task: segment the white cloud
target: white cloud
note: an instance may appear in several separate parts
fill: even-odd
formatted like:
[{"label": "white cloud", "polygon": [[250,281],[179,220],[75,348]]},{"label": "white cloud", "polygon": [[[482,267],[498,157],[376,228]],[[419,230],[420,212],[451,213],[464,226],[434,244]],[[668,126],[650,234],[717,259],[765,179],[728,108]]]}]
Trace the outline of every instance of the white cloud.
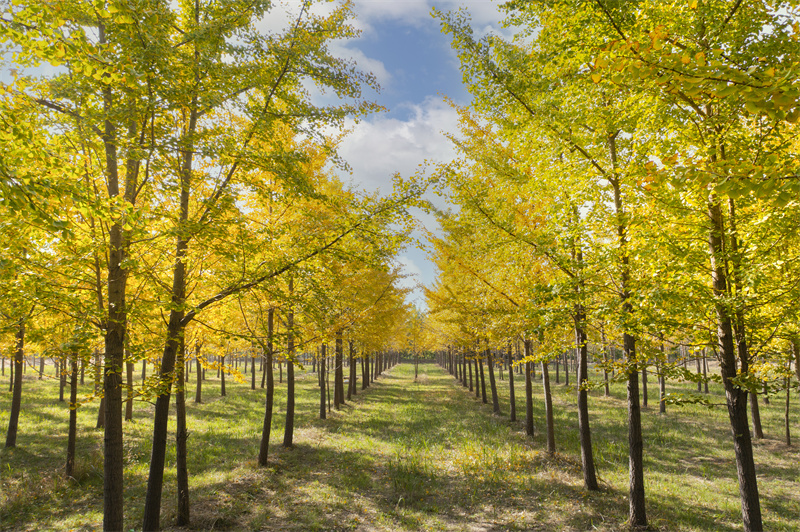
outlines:
[{"label": "white cloud", "polygon": [[[419,285],[423,282],[432,282],[433,280],[429,272],[430,267],[427,263],[424,271],[417,263],[417,261],[427,262],[427,258],[423,255],[419,255],[419,250],[409,250],[418,257],[413,257],[408,254],[401,255],[395,259],[395,263],[406,277],[398,282],[400,287],[411,289],[411,294],[407,297],[407,301],[414,303],[417,307],[426,308],[424,293]],[[427,279],[424,277],[431,277]]]},{"label": "white cloud", "polygon": [[[418,24],[425,18],[430,16],[430,6],[428,0],[355,0],[355,5],[354,10],[360,20],[367,24],[372,21],[378,21],[388,19],[414,25]],[[365,30],[370,31],[366,27]]]},{"label": "white cloud", "polygon": [[350,123],[351,132],[342,143],[340,153],[351,166],[353,171],[351,179],[354,184],[372,191],[379,189],[387,193],[391,188],[391,177],[395,172],[405,177],[412,176],[426,159],[431,162],[450,161],[454,155],[454,148],[442,131],[456,131],[458,122],[456,111],[439,99],[429,96],[420,104],[407,103],[403,105],[412,111],[408,120],[375,116],[356,124]]}]

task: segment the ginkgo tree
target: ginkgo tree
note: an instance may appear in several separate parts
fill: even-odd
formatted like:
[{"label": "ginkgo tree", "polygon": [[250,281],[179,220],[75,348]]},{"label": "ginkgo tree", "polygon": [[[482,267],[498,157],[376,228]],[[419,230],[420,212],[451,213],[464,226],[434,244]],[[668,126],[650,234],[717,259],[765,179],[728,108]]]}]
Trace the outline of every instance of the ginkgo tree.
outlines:
[{"label": "ginkgo tree", "polygon": [[[568,276],[599,270],[590,283],[607,289],[583,294],[579,316],[614,326],[624,337],[627,366],[631,464],[630,525],[646,527],[638,413],[636,337],[663,338],[666,331],[683,342],[693,328],[705,329],[708,316],[715,315],[715,343],[722,370],[736,452],[745,529],[762,529],[747,417],[748,391],[756,391],[752,364],[769,356],[764,348],[785,325],[781,311],[769,317],[766,311],[780,298],[790,309],[797,306],[787,291],[779,294],[763,282],[774,278],[775,245],[791,234],[765,231],[754,222],[794,208],[796,157],[790,140],[795,132],[797,29],[789,2],[763,2],[749,10],[741,2],[621,3],[598,0],[593,2],[507,3],[508,22],[521,30],[515,43],[492,36],[477,41],[462,14],[439,15],[461,57],[463,74],[474,96],[472,107],[477,118],[461,119],[465,139],[453,138],[472,166],[452,170],[454,186],[474,191],[452,196],[461,209],[475,209],[510,238],[526,240]],[[547,213],[536,238],[530,238],[530,227],[519,228],[516,204]],[[521,194],[519,184],[535,180],[555,184],[543,195],[530,186]],[[572,236],[560,256],[542,245],[554,243],[564,234]],[[687,295],[694,299],[688,313],[674,303]],[[671,255],[672,265],[656,257],[661,250]],[[668,285],[667,278],[686,281],[679,289]],[[647,228],[647,216],[662,221]],[[692,341],[706,344],[702,334]],[[585,276],[576,286],[586,286]]]}]

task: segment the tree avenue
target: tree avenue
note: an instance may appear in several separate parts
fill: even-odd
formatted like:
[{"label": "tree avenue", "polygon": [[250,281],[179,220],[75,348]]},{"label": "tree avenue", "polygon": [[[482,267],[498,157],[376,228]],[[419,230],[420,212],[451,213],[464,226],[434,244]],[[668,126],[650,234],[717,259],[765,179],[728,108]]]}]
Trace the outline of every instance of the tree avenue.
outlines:
[{"label": "tree avenue", "polygon": [[[268,0],[11,1],[0,12],[1,51],[15,70],[0,83],[0,338],[3,378],[1,419],[7,428],[0,472],[0,528],[85,528],[158,530],[165,527],[291,529],[352,527],[371,514],[377,529],[468,528],[495,521],[506,528],[701,529],[718,518],[749,531],[793,529],[795,504],[779,498],[798,487],[763,456],[791,455],[800,379],[799,157],[800,12],[792,1],[512,0],[500,6],[510,38],[475,33],[468,11],[431,11],[458,57],[469,102],[447,101],[459,127],[445,133],[457,156],[431,165],[430,175],[394,176],[394,190],[384,195],[354,189],[339,176],[349,169],[338,153],[349,123],[383,109],[361,93],[379,89],[375,76],[337,54],[343,41],[357,36],[354,2],[297,1],[281,25],[277,4]],[[664,497],[663,466],[684,462],[667,442],[670,422],[682,432],[717,430],[719,409],[726,411],[724,454],[736,501],[736,517],[681,506],[685,493]],[[426,250],[438,276],[424,291],[424,309],[414,305],[401,255],[412,242]],[[34,520],[30,507],[51,484],[64,514],[87,513],[87,522]],[[548,487],[578,510],[575,516],[511,518],[521,497],[529,508],[545,508]],[[269,519],[203,517],[238,499],[264,501]],[[35,459],[57,456],[59,478],[34,486]],[[437,230],[421,229],[411,208],[436,217]],[[319,484],[338,467],[348,480]],[[324,518],[300,500],[312,492]],[[676,513],[701,516],[699,521],[669,522]],[[380,491],[380,500],[368,509],[360,504]],[[53,436],[33,431],[46,419]],[[228,471],[215,478],[207,464]]]}]

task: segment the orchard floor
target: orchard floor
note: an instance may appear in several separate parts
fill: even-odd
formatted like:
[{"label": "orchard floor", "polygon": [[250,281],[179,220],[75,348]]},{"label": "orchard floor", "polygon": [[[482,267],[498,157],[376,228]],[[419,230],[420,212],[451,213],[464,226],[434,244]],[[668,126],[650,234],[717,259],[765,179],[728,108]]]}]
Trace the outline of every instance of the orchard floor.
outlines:
[{"label": "orchard floor", "polygon": [[[593,389],[590,400],[593,445],[602,490],[585,492],[580,469],[574,387],[554,385],[558,453],[551,458],[543,450],[541,384],[535,383],[536,437],[526,438],[522,424],[509,422],[508,379],[498,382],[503,416],[498,417],[436,365],[422,363],[415,383],[413,364],[402,364],[385,373],[371,387],[326,420],[318,420],[319,398],[314,374],[299,372],[295,448],[282,449],[285,385],[278,384],[269,467],[257,468],[256,462],[263,412],[263,391],[228,379],[228,395],[222,398],[216,378],[204,382],[204,404],[193,404],[194,384],[187,391],[192,530],[483,530],[624,530],[627,517],[627,439],[623,384],[615,384],[608,399]],[[95,428],[96,402],[79,408],[78,472],[75,479],[64,480],[61,473],[66,443],[67,406],[59,401],[56,381],[38,380],[30,369],[24,381],[24,402],[17,448],[0,451],[0,530],[94,530],[102,527],[102,431]],[[667,415],[658,415],[657,406],[643,411],[648,516],[654,530],[742,530],[732,446],[724,408],[670,407]],[[758,442],[755,449],[765,530],[800,530],[800,454],[797,447],[783,444],[783,398],[773,397],[770,405],[761,409],[767,439]],[[139,529],[149,460],[152,405],[138,401],[133,420],[125,425],[126,530]],[[175,530],[174,443],[169,449],[161,520],[163,529]],[[10,396],[6,382],[0,397],[0,426],[7,427]],[[792,426],[800,440],[797,396],[792,394]],[[524,416],[523,384],[517,375],[518,418]],[[692,384],[671,386],[673,392],[690,391]],[[721,392],[712,385],[712,394],[722,402]]]}]

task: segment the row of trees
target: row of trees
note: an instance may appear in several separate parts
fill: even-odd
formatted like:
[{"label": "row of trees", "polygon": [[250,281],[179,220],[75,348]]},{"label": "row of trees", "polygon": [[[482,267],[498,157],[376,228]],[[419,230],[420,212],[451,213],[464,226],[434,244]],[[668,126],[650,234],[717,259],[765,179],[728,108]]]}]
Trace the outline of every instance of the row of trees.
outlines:
[{"label": "row of trees", "polygon": [[661,380],[688,376],[682,365],[667,362],[665,353],[677,345],[710,349],[717,359],[726,396],[739,481],[744,529],[763,529],[747,405],[757,411],[756,394],[796,386],[798,362],[798,224],[797,74],[800,56],[798,18],[789,2],[624,2],[507,2],[507,22],[520,30],[512,43],[496,36],[474,37],[465,12],[439,15],[461,59],[463,75],[474,98],[470,106],[459,108],[461,131],[451,138],[461,154],[457,161],[439,167],[441,191],[458,208],[439,214],[444,235],[430,237],[440,276],[427,298],[442,331],[442,344],[481,353],[487,341],[501,345],[521,335],[525,340],[525,364],[548,360],[562,353],[568,330],[577,353],[578,405],[582,466],[586,489],[597,489],[587,403],[589,345],[622,345],[625,362],[615,365],[627,381],[630,479],[630,526],[646,528],[639,375],[650,367]]},{"label": "row of trees", "polygon": [[[179,453],[186,437],[182,376],[187,350],[239,342],[265,355],[268,385],[276,345],[285,346],[290,386],[297,349],[346,332],[368,355],[388,342],[408,313],[393,258],[407,239],[400,227],[405,207],[422,192],[408,185],[385,198],[355,193],[335,178],[336,146],[345,116],[359,117],[378,108],[361,98],[362,87],[376,87],[375,78],[329,52],[329,42],[354,36],[349,4],[323,10],[309,0],[299,4],[294,20],[280,31],[260,31],[274,17],[270,1],[181,2],[87,2],[72,0],[45,3],[22,0],[5,4],[0,19],[2,51],[18,68],[12,80],[1,85],[0,237],[5,243],[0,260],[2,334],[13,349],[15,383],[6,447],[14,447],[22,401],[22,363],[26,346],[68,357],[73,382],[71,404],[78,406],[74,383],[79,360],[99,350],[103,360],[101,393],[104,431],[104,529],[123,529],[123,397],[125,368],[140,360],[150,360],[159,369],[138,393],[156,401],[143,530],[158,530],[169,411],[173,385],[177,386]],[[319,105],[309,96],[312,90],[335,93],[335,105]],[[268,390],[266,412],[270,417],[271,394]]]}]

